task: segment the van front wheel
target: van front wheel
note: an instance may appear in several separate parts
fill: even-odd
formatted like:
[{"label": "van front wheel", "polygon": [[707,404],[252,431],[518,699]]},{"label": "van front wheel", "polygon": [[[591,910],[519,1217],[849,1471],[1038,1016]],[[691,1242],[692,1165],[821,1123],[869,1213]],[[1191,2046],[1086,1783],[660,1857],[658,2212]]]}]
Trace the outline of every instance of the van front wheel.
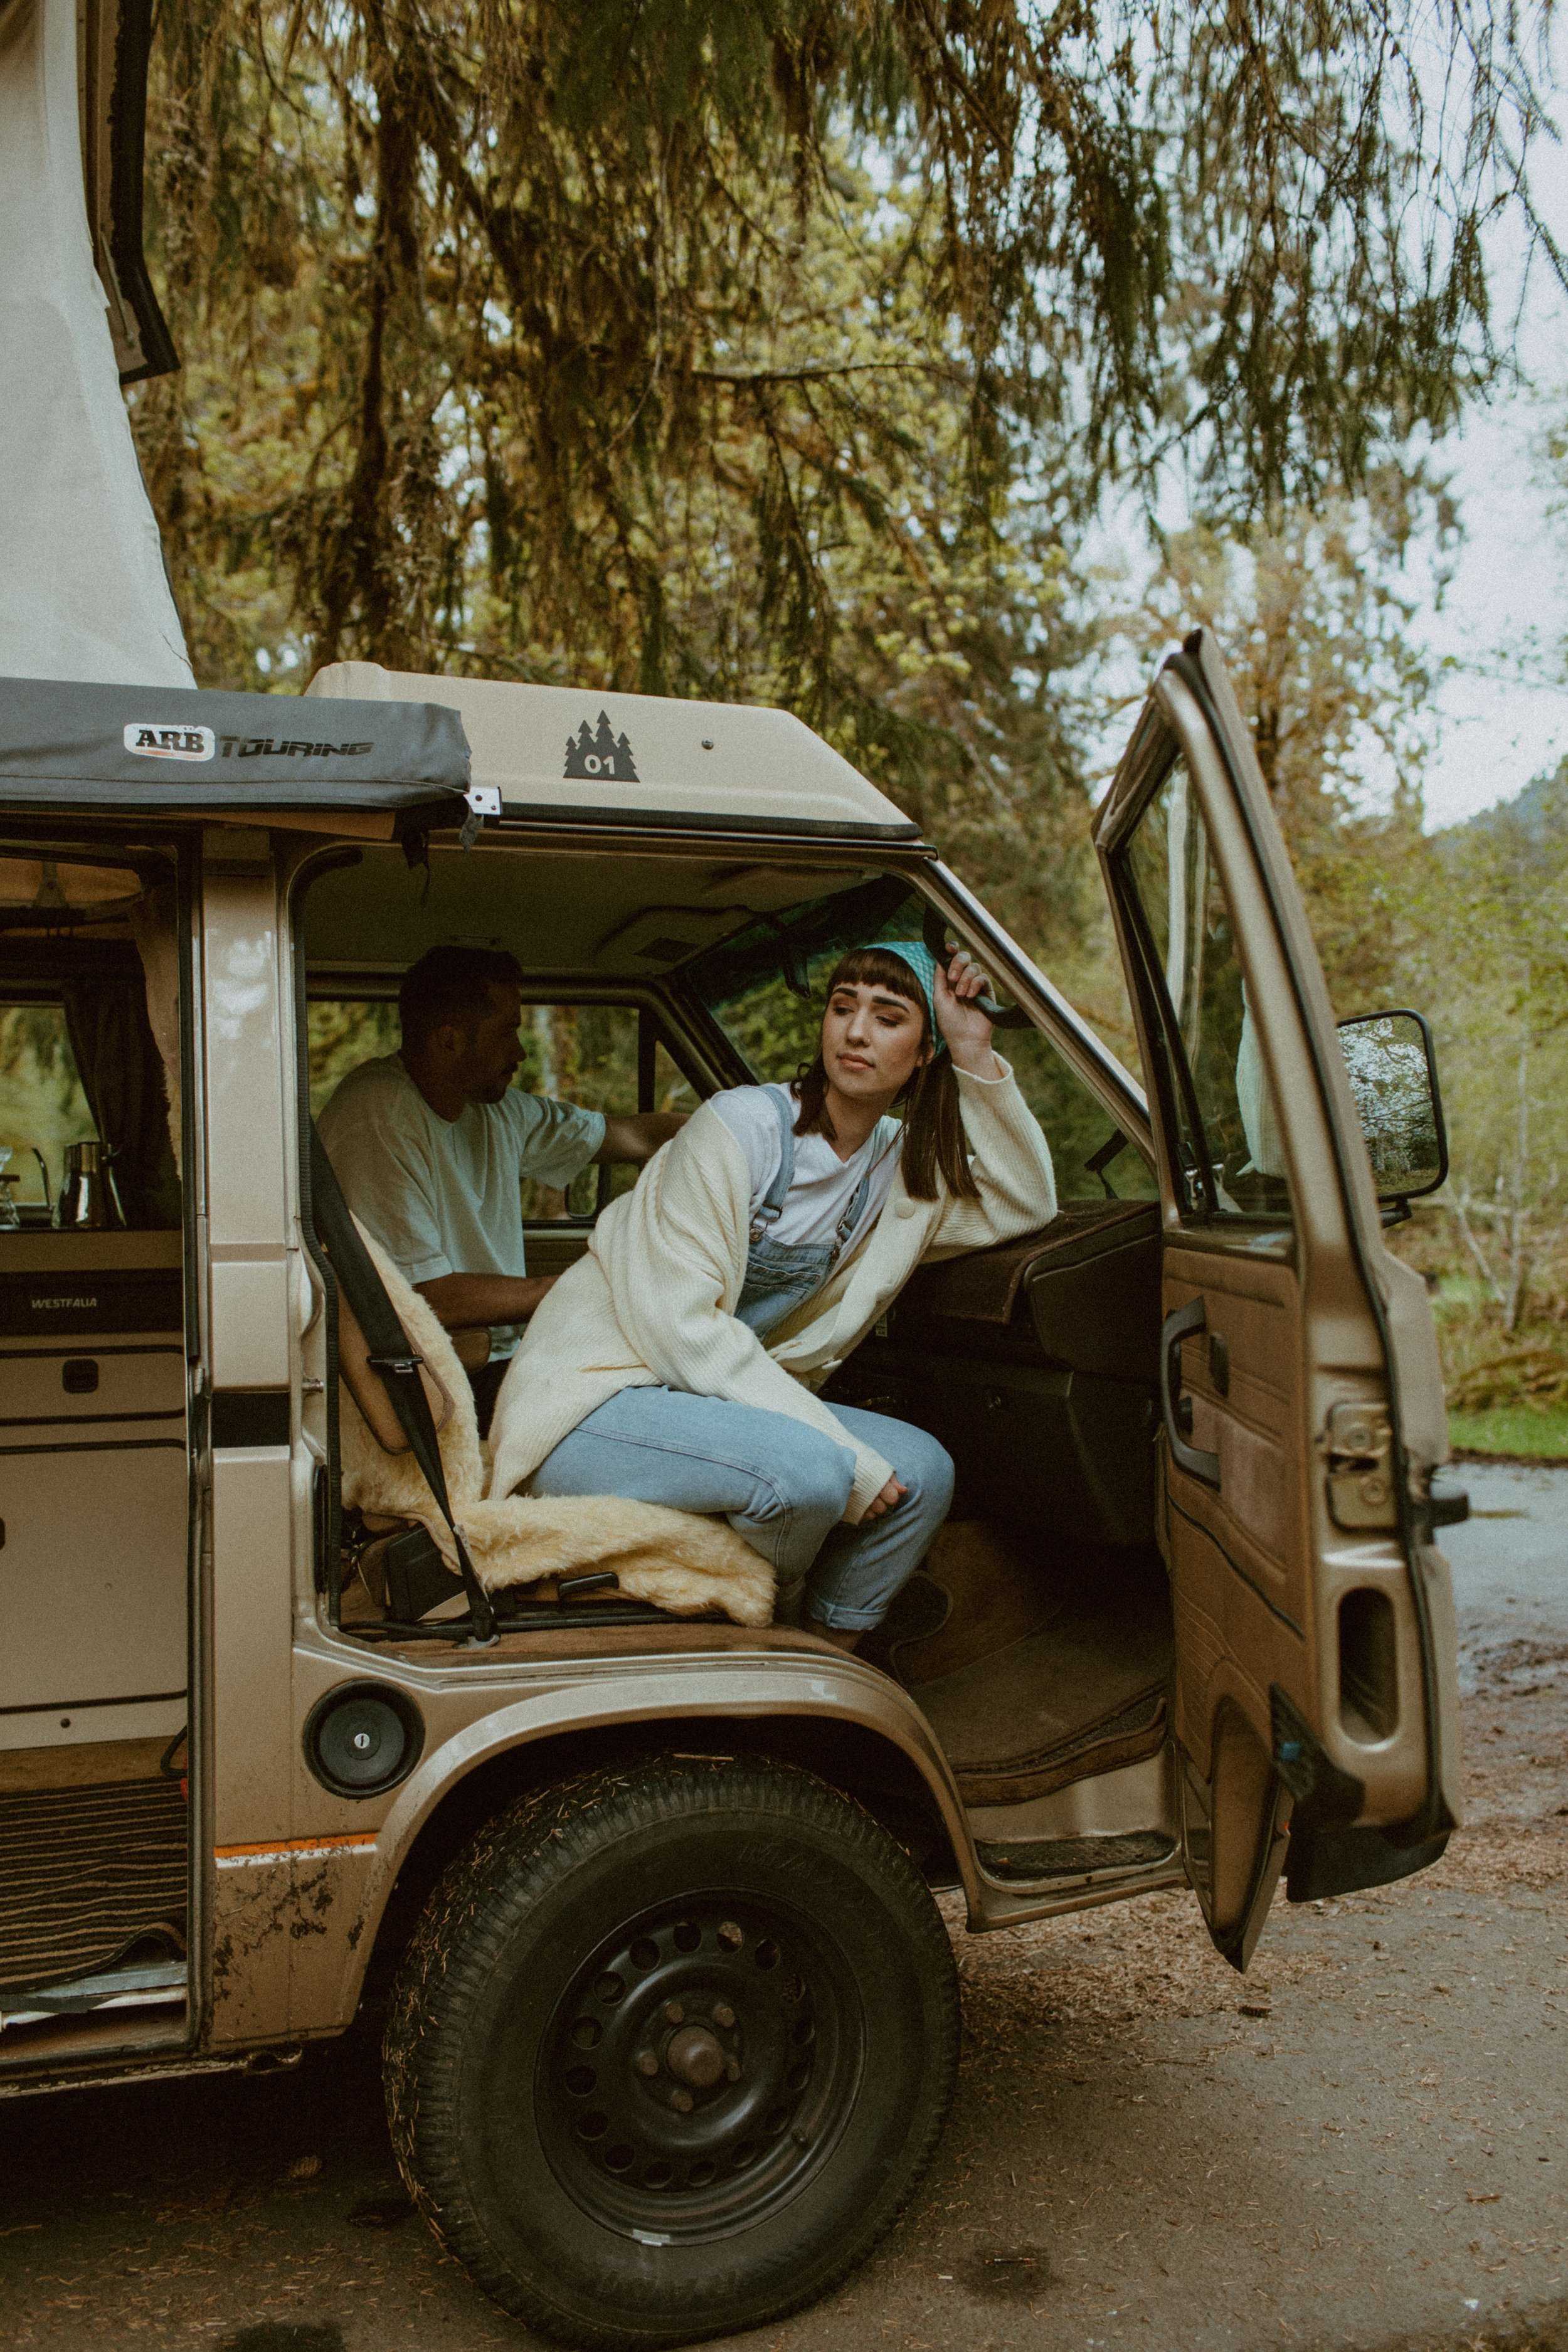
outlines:
[{"label": "van front wheel", "polygon": [[757,2326],[821,2295],[868,2252],[901,2209],[931,2156],[949,2102],[957,2054],[958,2001],[952,1950],[931,1894],[901,1849],[860,1807],[805,1772],[767,1759],[661,1759],[595,1773],[524,1800],[494,1819],[442,1879],[405,1958],[393,2002],[385,2051],[392,2139],[409,2189],[452,2252],[498,2303],[553,2339],[599,2352],[682,2344]]}]

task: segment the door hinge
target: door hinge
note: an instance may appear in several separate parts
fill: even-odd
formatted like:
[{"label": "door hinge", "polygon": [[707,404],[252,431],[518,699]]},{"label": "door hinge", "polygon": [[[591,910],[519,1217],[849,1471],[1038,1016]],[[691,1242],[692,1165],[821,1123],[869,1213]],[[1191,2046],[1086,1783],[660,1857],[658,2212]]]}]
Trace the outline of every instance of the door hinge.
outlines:
[{"label": "door hinge", "polygon": [[1322,1445],[1328,1463],[1327,1488],[1330,1512],[1337,1527],[1347,1531],[1393,1528],[1398,1524],[1393,1477],[1393,1433],[1386,1409],[1383,1404],[1342,1402],[1331,1408]]}]

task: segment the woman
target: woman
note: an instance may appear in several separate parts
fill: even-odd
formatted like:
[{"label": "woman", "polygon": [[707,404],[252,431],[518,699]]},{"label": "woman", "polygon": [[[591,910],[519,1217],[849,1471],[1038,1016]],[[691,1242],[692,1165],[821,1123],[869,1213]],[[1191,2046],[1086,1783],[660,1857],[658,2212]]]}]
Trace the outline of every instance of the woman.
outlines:
[{"label": "woman", "polygon": [[529,1482],[537,1495],[614,1495],[725,1517],[775,1568],[780,1619],[804,1612],[811,1629],[846,1650],[879,1620],[925,1553],[952,1501],[952,1463],[927,1433],[887,1416],[824,1402],[813,1392],[877,1321],[922,1259],[984,1246],[1044,1224],[1057,1209],[1049,1151],[977,1004],[985,975],[962,952],[943,971],[923,946],[900,940],[851,951],[832,974],[817,1057],[792,1087],[742,1087],[708,1101],[599,1220],[586,1255],[551,1291],[530,1324],[497,1402],[492,1494]]}]

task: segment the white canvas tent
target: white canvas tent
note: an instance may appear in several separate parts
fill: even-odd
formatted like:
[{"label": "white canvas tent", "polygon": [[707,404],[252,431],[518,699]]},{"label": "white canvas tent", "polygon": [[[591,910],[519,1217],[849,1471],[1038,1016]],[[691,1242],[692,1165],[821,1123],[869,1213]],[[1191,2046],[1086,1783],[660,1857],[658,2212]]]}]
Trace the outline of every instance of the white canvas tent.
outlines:
[{"label": "white canvas tent", "polygon": [[[120,355],[95,256],[84,177],[84,142],[96,160],[108,98],[104,78],[120,54],[116,0],[0,0],[0,676],[176,687],[194,682],[120,386],[126,343],[138,331],[120,285],[114,287]],[[93,178],[101,189],[108,161]]]}]

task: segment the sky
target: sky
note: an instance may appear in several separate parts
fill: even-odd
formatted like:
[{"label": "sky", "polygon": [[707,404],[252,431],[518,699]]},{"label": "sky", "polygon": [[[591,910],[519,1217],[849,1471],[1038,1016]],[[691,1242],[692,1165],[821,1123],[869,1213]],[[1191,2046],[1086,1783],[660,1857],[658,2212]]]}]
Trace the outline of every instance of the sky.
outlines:
[{"label": "sky", "polygon": [[[1568,405],[1568,303],[1545,268],[1538,265],[1529,276],[1519,338],[1519,362],[1534,384],[1474,411],[1463,428],[1432,453],[1459,495],[1465,533],[1452,580],[1439,609],[1427,601],[1416,625],[1431,651],[1449,665],[1438,690],[1438,740],[1425,778],[1428,826],[1453,824],[1514,794],[1568,753],[1568,510],[1552,511],[1552,492],[1543,478],[1540,445],[1554,394]],[[1537,200],[1556,238],[1568,247],[1568,153],[1543,147],[1535,169]],[[1518,288],[1517,259],[1505,252],[1498,261],[1500,288]]]},{"label": "sky", "polygon": [[[1428,828],[1453,824],[1512,796],[1568,753],[1568,509],[1553,513],[1540,446],[1553,394],[1568,406],[1568,300],[1539,257],[1526,271],[1522,235],[1511,219],[1492,231],[1487,255],[1499,327],[1519,311],[1516,357],[1527,384],[1472,411],[1460,430],[1432,450],[1433,469],[1448,477],[1458,497],[1464,533],[1442,601],[1425,596],[1415,629],[1440,664],[1435,748],[1424,775]],[[1568,249],[1568,150],[1543,138],[1531,152],[1531,178],[1536,206],[1561,248]],[[1554,31],[1551,100],[1558,118],[1568,119],[1568,42]]]},{"label": "sky", "polygon": [[[1448,478],[1459,502],[1464,538],[1447,562],[1449,577],[1441,596],[1420,560],[1402,585],[1419,603],[1413,632],[1439,665],[1432,751],[1424,776],[1428,830],[1453,824],[1515,794],[1568,754],[1568,485],[1558,513],[1543,475],[1541,446],[1553,394],[1568,419],[1568,300],[1539,258],[1525,271],[1523,236],[1510,220],[1492,230],[1488,255],[1499,335],[1519,312],[1515,356],[1526,383],[1471,410],[1461,429],[1431,449],[1432,470]],[[1562,248],[1568,249],[1568,150],[1543,140],[1531,154],[1531,183],[1537,207]],[[1139,578],[1147,567],[1142,530],[1131,515],[1108,518],[1104,539],[1089,551]],[[1553,36],[1554,108],[1568,131],[1568,29]],[[1110,729],[1096,761],[1110,776],[1129,722],[1123,719]],[[1373,751],[1365,777],[1374,799],[1394,782]],[[1142,682],[1118,674],[1117,683],[1137,691]]]}]

